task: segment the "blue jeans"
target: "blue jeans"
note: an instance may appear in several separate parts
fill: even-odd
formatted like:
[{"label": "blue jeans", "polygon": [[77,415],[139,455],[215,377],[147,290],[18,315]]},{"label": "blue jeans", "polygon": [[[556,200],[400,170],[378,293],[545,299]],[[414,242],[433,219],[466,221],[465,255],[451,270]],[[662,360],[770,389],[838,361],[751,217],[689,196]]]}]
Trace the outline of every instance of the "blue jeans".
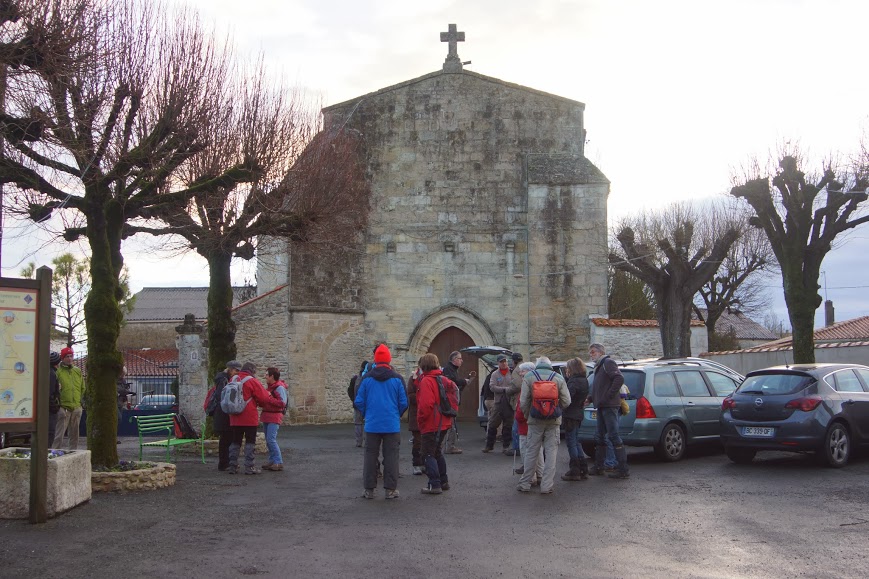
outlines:
[{"label": "blue jeans", "polygon": [[266,443],[269,455],[269,462],[273,464],[282,464],[282,457],[281,452],[276,440],[280,424],[276,423],[263,423],[264,428]]},{"label": "blue jeans", "polygon": [[584,455],[581,450],[579,439],[579,426],[578,425],[565,431],[565,439],[569,456],[571,460],[577,459]]},{"label": "blue jeans", "polygon": [[598,415],[596,425],[595,443],[599,446],[604,446],[608,440],[611,444],[611,447],[618,447],[623,446],[623,442],[619,434],[619,407],[613,408],[597,408]]}]

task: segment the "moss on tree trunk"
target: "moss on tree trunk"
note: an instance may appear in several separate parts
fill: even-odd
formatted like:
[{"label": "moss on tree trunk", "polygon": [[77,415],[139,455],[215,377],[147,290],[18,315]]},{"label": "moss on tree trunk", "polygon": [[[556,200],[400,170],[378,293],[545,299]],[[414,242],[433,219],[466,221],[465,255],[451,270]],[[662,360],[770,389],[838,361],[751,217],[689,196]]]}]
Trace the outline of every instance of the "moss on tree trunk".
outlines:
[{"label": "moss on tree trunk", "polygon": [[209,379],[213,379],[216,374],[225,368],[227,362],[236,358],[237,352],[235,341],[236,327],[231,314],[233,299],[233,291],[231,283],[230,267],[232,254],[220,251],[211,251],[204,255],[209,263],[210,282],[208,296],[208,324],[207,329],[209,362],[208,360]]}]

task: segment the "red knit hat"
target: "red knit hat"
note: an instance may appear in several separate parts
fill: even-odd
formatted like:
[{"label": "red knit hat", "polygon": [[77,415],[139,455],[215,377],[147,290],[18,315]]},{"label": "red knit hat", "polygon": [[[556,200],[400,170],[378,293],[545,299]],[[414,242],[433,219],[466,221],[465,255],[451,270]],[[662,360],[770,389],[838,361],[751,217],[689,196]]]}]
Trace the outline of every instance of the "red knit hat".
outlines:
[{"label": "red knit hat", "polygon": [[70,347],[64,347],[60,352],[61,359],[67,356],[68,355],[73,355],[73,349]]},{"label": "red knit hat", "polygon": [[377,364],[389,364],[391,361],[391,354],[388,348],[385,344],[381,344],[375,349],[374,356],[374,362]]}]

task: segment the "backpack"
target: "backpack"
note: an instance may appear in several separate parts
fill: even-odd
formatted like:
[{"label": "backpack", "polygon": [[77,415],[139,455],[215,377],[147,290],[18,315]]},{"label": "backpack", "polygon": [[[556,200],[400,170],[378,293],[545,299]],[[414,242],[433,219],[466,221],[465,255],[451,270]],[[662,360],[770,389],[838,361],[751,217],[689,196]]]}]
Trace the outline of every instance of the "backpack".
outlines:
[{"label": "backpack", "polygon": [[435,376],[438,386],[439,399],[438,406],[438,410],[442,416],[451,417],[456,417],[458,408],[457,389],[454,383],[450,380],[451,389],[447,392],[441,376]]},{"label": "backpack", "polygon": [[237,415],[242,413],[250,400],[244,400],[243,395],[243,384],[253,377],[247,376],[239,381],[236,376],[224,387],[221,395],[220,406],[223,412],[229,415]]},{"label": "backpack", "polygon": [[181,439],[195,439],[200,437],[192,426],[187,417],[182,414],[177,414],[174,418],[174,423],[175,437]]},{"label": "backpack", "polygon": [[553,371],[546,380],[543,380],[537,370],[533,370],[536,380],[532,385],[532,404],[529,416],[538,419],[554,419],[562,416],[562,410],[559,404],[558,384],[553,379],[557,373]]},{"label": "backpack", "polygon": [[216,393],[216,386],[212,386],[208,392],[206,396],[205,402],[203,406],[203,410],[205,411],[208,416],[213,416],[220,402],[220,401]]}]

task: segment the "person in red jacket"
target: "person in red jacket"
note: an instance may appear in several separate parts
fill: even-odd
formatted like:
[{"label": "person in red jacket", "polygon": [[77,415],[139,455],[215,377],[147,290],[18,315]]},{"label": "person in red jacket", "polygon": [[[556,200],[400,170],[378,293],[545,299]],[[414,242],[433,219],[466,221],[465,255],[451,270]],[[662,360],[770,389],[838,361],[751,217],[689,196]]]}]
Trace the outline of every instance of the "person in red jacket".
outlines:
[{"label": "person in red jacket", "polygon": [[458,389],[454,382],[442,374],[437,356],[432,353],[427,353],[418,362],[423,375],[419,380],[419,386],[417,394],[417,421],[421,436],[421,453],[424,458],[426,473],[429,479],[428,485],[420,491],[424,494],[437,495],[450,488],[442,446],[447,433],[453,425],[452,416],[445,416],[439,411],[440,399],[438,380],[440,378],[447,396],[456,411],[458,407],[457,401]]},{"label": "person in red jacket", "polygon": [[244,474],[259,474],[261,470],[254,466],[255,444],[256,435],[259,422],[258,405],[269,411],[281,411],[283,407],[280,401],[272,397],[255,377],[255,366],[247,361],[242,367],[241,372],[232,379],[243,382],[243,397],[247,404],[244,410],[239,414],[229,416],[233,439],[229,449],[229,464],[228,473],[233,474],[238,473],[238,461],[242,438],[245,440],[245,463]]},{"label": "person in red jacket", "polygon": [[280,371],[274,367],[268,367],[266,373],[266,389],[272,397],[280,402],[283,408],[281,411],[275,411],[263,410],[260,418],[263,425],[269,457],[268,463],[263,466],[263,470],[278,471],[283,471],[283,463],[281,451],[276,439],[278,431],[284,417],[284,410],[288,402],[288,386],[280,378]]}]

